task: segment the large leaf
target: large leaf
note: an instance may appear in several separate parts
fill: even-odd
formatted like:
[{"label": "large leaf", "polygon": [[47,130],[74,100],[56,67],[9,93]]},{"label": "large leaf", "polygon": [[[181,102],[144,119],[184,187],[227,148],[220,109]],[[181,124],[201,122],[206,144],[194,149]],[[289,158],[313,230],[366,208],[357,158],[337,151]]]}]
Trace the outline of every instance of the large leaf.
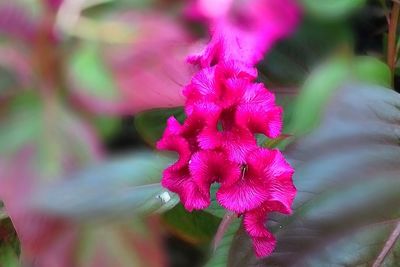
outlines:
[{"label": "large leaf", "polygon": [[[294,180],[298,193],[294,206],[294,214],[290,217],[277,215],[271,216],[269,227],[276,235],[278,242],[275,252],[267,259],[256,259],[245,231],[239,231],[230,252],[229,266],[371,266],[382,248],[394,226],[400,217],[400,149],[399,145],[400,129],[400,95],[386,88],[353,85],[336,92],[327,109],[321,125],[310,134],[290,145],[285,152],[296,170]],[[385,262],[386,266],[396,266],[396,259],[400,246],[396,246]]]},{"label": "large leaf", "polygon": [[18,235],[21,247],[21,260],[28,266],[32,261],[43,267],[52,266],[50,262],[57,258],[58,266],[70,266],[71,237],[75,234],[76,229],[67,222],[50,216],[45,216],[32,210],[30,206],[30,195],[43,183],[49,183],[59,178],[61,173],[83,165],[99,156],[98,143],[89,127],[76,117],[74,113],[55,99],[46,98],[46,102],[41,100],[34,90],[28,93],[20,95],[4,107],[0,121],[1,150],[0,157],[0,198],[4,205],[4,210],[11,219]]},{"label": "large leaf", "polygon": [[144,266],[153,267],[161,267],[166,266],[166,258],[161,248],[162,243],[161,236],[161,226],[158,218],[149,218],[145,220],[137,218],[124,222],[102,223],[97,222],[85,224],[80,228],[80,238],[79,243],[74,245],[79,245],[79,249],[74,256],[74,266],[83,267],[140,267]]},{"label": "large leaf", "polygon": [[[150,153],[144,153],[119,161],[97,165],[93,168],[84,169],[79,172],[75,171],[99,156],[96,139],[88,127],[69,110],[54,99],[41,100],[31,93],[15,100],[0,121],[1,150],[0,159],[0,197],[5,206],[5,210],[12,220],[21,244],[23,266],[59,267],[148,266],[166,266],[161,247],[160,234],[152,224],[142,220],[141,213],[158,210],[175,202],[171,198],[158,184],[161,171],[170,160]],[[12,266],[14,258],[11,253],[1,256],[8,265]]]},{"label": "large leaf", "polygon": [[171,159],[149,152],[142,152],[127,157],[104,162],[95,165],[73,174],[59,182],[43,188],[34,194],[31,201],[34,208],[41,212],[78,220],[87,220],[129,217],[136,213],[146,213],[164,208],[173,207],[177,202],[176,197],[167,191],[160,185],[161,173],[164,168],[171,162]]},{"label": "large leaf", "polygon": [[[119,12],[110,22],[110,18],[96,21],[95,23],[100,25],[104,24],[104,28],[99,26],[99,32],[110,24],[116,29],[115,34],[103,35],[110,40],[102,43],[88,43],[81,45],[71,58],[69,68],[70,76],[73,86],[73,98],[78,104],[92,112],[113,115],[120,114],[127,115],[154,108],[173,107],[182,105],[184,101],[183,95],[181,94],[182,86],[188,82],[193,72],[190,64],[184,61],[193,44],[188,32],[173,20],[163,14],[147,10],[140,12]],[[116,43],[112,39],[119,36],[123,39]]]}]

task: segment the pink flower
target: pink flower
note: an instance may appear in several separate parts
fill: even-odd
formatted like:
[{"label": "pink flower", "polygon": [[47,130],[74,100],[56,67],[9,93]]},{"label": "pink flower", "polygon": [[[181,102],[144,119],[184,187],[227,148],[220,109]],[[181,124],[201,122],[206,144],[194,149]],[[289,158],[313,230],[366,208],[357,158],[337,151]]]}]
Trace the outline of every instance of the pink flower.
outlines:
[{"label": "pink flower", "polygon": [[188,57],[188,61],[201,68],[182,92],[186,98],[185,111],[187,117],[182,126],[173,118],[169,119],[164,135],[157,145],[159,149],[171,150],[179,153],[179,159],[164,171],[162,182],[163,186],[178,194],[186,210],[205,209],[210,203],[210,187],[212,183],[221,183],[216,195],[217,201],[226,209],[242,215],[245,228],[253,242],[255,252],[258,257],[268,256],[275,248],[275,239],[264,225],[269,212],[291,213],[291,207],[296,191],[292,180],[293,170],[278,150],[270,150],[258,147],[255,134],[261,133],[271,138],[276,138],[281,134],[282,124],[282,108],[276,105],[274,95],[267,90],[263,84],[254,82],[257,75],[255,65],[273,43],[291,30],[298,19],[298,8],[289,0],[254,0],[240,7],[236,0],[221,0],[221,4],[214,11],[212,7],[215,2],[204,0],[197,0],[191,7],[192,15],[209,20],[212,35],[211,40],[201,53]]},{"label": "pink flower", "polygon": [[267,207],[262,207],[250,212],[245,213],[243,222],[245,229],[249,235],[252,241],[254,250],[257,257],[264,257],[271,254],[274,249],[276,244],[276,240],[274,236],[266,229],[264,224],[267,218],[267,216],[270,211]]},{"label": "pink flower", "polygon": [[253,82],[254,77],[234,64],[220,63],[212,67],[204,68],[195,75],[189,85],[185,87],[183,93],[187,97],[185,109],[187,117],[182,126],[173,116],[168,121],[163,137],[157,144],[158,149],[172,150],[179,154],[179,160],[164,171],[162,182],[163,186],[178,194],[186,210],[205,209],[210,203],[210,185],[216,182],[221,184],[216,197],[221,206],[238,214],[243,214],[245,227],[253,241],[255,252],[259,257],[271,254],[275,244],[274,236],[263,226],[268,212],[290,213],[292,203],[296,190],[292,182],[293,170],[278,150],[266,150],[258,147],[254,134],[261,133],[273,138],[280,136],[282,125],[282,109],[276,105],[274,95],[265,89],[262,84]]},{"label": "pink flower", "polygon": [[174,151],[178,153],[179,157],[178,161],[166,169],[163,173],[162,185],[180,196],[181,201],[187,210],[191,211],[195,209],[204,209],[210,204],[209,195],[205,192],[204,188],[200,188],[191,177],[189,169],[189,164],[192,154],[196,152],[200,149],[198,144],[197,137],[198,133],[203,129],[207,121],[212,121],[212,118],[217,118],[218,110],[214,105],[205,103],[202,105],[197,105],[194,109],[190,117],[186,119],[185,123],[182,126],[174,117],[170,117],[167,122],[167,126],[162,138],[157,144],[157,149]]},{"label": "pink flower", "polygon": [[224,152],[220,151],[215,151],[207,150],[195,153],[192,158],[189,165],[190,172],[193,180],[209,198],[210,196],[210,187],[212,183],[216,182],[225,184],[230,185],[234,184],[240,177],[240,169],[239,165],[229,160]]},{"label": "pink flower", "polygon": [[203,149],[212,149],[221,148],[225,150],[228,156],[232,160],[239,163],[244,162],[246,154],[257,147],[254,135],[256,133],[262,133],[272,138],[279,136],[282,128],[282,109],[275,105],[275,99],[273,95],[265,89],[262,84],[252,83],[252,77],[233,66],[219,64],[217,66],[204,69],[194,76],[191,83],[185,88],[183,93],[187,98],[186,107],[186,111],[189,115],[195,107],[208,103],[216,106],[218,110],[215,115],[219,117],[207,121],[207,124],[198,136],[199,146]]},{"label": "pink flower", "polygon": [[253,165],[253,167],[264,173],[266,179],[267,195],[266,200],[258,207],[244,213],[244,221],[243,221],[245,229],[253,241],[253,245],[255,252],[258,257],[265,257],[272,253],[276,242],[274,237],[265,227],[264,223],[267,217],[270,212],[278,212],[286,214],[291,214],[292,210],[291,207],[297,190],[293,184],[292,177],[294,171],[291,166],[287,163],[282,154],[277,150],[267,151],[269,150],[261,149],[260,150],[249,155],[253,159],[249,159],[249,166]]},{"label": "pink flower", "polygon": [[253,210],[259,207],[264,203],[278,203],[275,206],[279,207],[279,212],[290,213],[290,207],[296,191],[291,179],[294,170],[290,166],[284,159],[281,153],[277,150],[270,150],[259,148],[248,153],[246,159],[246,164],[242,169],[241,177],[234,184],[222,184],[217,193],[217,199],[220,204],[227,209],[240,214],[244,212]]},{"label": "pink flower", "polygon": [[201,125],[192,124],[190,128],[186,123],[185,127],[181,126],[177,120],[173,117],[170,117],[167,123],[167,127],[162,139],[157,144],[158,149],[174,151],[178,153],[179,157],[178,161],[163,171],[162,185],[171,191],[177,193],[180,197],[183,204],[187,210],[191,211],[195,209],[205,209],[210,203],[209,197],[201,191],[197,185],[191,178],[188,165],[191,157],[192,150],[196,150],[197,146],[196,141],[192,134],[195,133],[197,128],[201,129]]}]

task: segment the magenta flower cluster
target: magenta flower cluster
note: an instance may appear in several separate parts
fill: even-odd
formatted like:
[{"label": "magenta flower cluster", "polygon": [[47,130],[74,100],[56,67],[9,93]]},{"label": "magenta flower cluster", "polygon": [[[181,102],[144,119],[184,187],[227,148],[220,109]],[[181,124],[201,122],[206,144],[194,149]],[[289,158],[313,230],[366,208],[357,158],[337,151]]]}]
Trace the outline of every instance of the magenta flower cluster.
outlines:
[{"label": "magenta flower cluster", "polygon": [[[185,107],[186,119],[182,125],[173,117],[169,118],[162,138],[157,144],[157,149],[175,151],[179,154],[179,160],[163,172],[162,185],[171,191],[178,194],[183,205],[188,211],[206,209],[210,204],[210,186],[214,183],[219,183],[216,199],[222,207],[243,217],[243,222],[245,229],[252,240],[256,256],[261,257],[269,255],[275,247],[275,239],[265,226],[267,215],[271,212],[291,213],[291,205],[296,193],[292,180],[293,170],[279,150],[262,148],[257,145],[255,134],[263,134],[270,138],[280,137],[282,126],[282,108],[276,105],[274,95],[265,88],[263,84],[255,82],[257,72],[254,66],[261,58],[269,44],[266,36],[275,39],[287,32],[286,28],[274,28],[267,22],[252,23],[251,31],[233,24],[224,19],[214,25],[212,31],[212,39],[202,52],[190,57],[189,61],[198,66],[200,70],[183,90],[186,100]],[[264,20],[264,15],[259,18]]]}]

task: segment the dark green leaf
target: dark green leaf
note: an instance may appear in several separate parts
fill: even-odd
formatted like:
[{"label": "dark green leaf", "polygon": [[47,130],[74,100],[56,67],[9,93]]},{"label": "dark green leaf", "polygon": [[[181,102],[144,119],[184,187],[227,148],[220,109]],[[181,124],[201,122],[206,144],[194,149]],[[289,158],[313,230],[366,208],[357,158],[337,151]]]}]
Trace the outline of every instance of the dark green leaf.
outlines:
[{"label": "dark green leaf", "polygon": [[[230,253],[229,266],[237,267],[242,266],[371,266],[379,253],[393,228],[393,224],[400,218],[400,147],[400,95],[390,90],[383,88],[354,85],[346,87],[335,93],[335,97],[330,101],[321,125],[310,134],[290,145],[285,152],[295,169],[294,181],[298,191],[294,206],[294,214],[288,217],[275,214],[270,218],[269,228],[276,234],[278,244],[274,253],[268,258],[261,260],[255,258],[248,237],[243,231],[239,231]],[[386,266],[396,266],[400,248],[397,246],[388,257]]]},{"label": "dark green leaf", "polygon": [[141,214],[171,208],[177,203],[177,199],[173,194],[168,192],[159,184],[162,170],[171,162],[171,159],[149,152],[142,152],[123,158],[98,164],[71,175],[73,177],[67,177],[60,182],[45,188],[36,193],[31,199],[35,209],[71,219],[81,220],[97,218],[100,219],[129,216],[139,213]]},{"label": "dark green leaf", "polygon": [[174,116],[178,121],[183,122],[185,115],[182,108],[173,108],[169,109],[158,109],[144,112],[140,113],[135,116],[135,126],[139,133],[146,142],[153,145],[160,139],[165,129],[167,120],[170,116]]},{"label": "dark green leaf", "polygon": [[7,219],[1,218],[0,221],[0,267],[20,267],[19,261],[19,257],[20,251],[19,241],[12,223],[8,217]]},{"label": "dark green leaf", "polygon": [[201,211],[195,211],[190,213],[184,209],[184,207],[180,204],[163,214],[164,221],[172,228],[174,233],[176,233],[184,239],[190,242],[200,244],[206,244],[210,243],[215,233],[219,223],[220,219],[208,213]]}]

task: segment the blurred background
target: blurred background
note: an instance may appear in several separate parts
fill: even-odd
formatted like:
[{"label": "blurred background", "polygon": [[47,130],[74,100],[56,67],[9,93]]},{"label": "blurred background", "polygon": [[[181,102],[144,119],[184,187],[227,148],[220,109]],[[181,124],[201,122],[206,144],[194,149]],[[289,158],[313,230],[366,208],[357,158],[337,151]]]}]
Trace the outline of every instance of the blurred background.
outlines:
[{"label": "blurred background", "polygon": [[[400,204],[400,96],[400,81],[398,29],[399,2],[392,0],[297,0],[302,19],[291,35],[274,43],[258,66],[259,80],[274,93],[285,111],[284,135],[275,141],[258,136],[260,146],[281,148],[296,168],[295,183],[299,191],[293,217],[273,216],[269,225],[278,238],[277,252],[263,261],[255,258],[238,219],[233,220],[216,246],[213,240],[225,213],[214,201],[208,210],[189,213],[178,203],[180,198],[160,187],[161,171],[174,160],[174,155],[157,153],[153,147],[164,131],[166,119],[172,115],[184,120],[182,88],[197,70],[185,61],[188,55],[196,52],[209,41],[208,22],[205,15],[193,13],[198,0],[0,0],[0,267],[82,267],[169,266],[173,267],[220,266],[391,266],[400,266],[400,245],[395,242],[399,236]],[[263,1],[267,4],[280,0],[219,0],[211,3],[208,15],[217,14],[228,3],[240,7]],[[270,7],[277,18],[284,21],[278,8]]]}]

